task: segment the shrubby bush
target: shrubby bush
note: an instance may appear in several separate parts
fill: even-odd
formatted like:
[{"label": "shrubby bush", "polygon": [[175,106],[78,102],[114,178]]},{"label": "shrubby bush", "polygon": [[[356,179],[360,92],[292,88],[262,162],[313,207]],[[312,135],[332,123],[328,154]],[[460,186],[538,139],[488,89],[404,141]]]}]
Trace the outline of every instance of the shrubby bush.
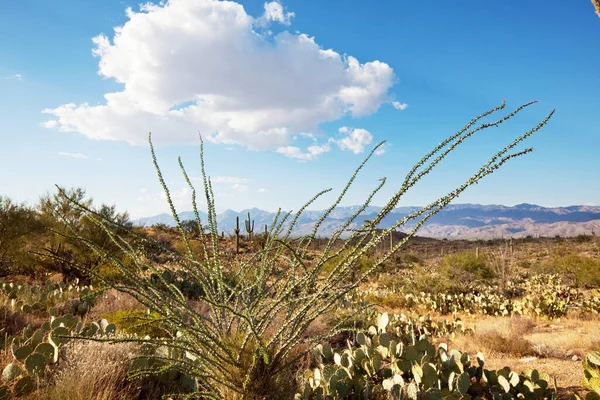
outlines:
[{"label": "shrubby bush", "polygon": [[466,285],[474,281],[491,279],[496,276],[488,264],[485,256],[478,256],[473,252],[464,251],[445,256],[442,262],[441,269],[446,276],[452,281],[460,285]]},{"label": "shrubby bush", "polygon": [[37,213],[31,208],[23,204],[15,203],[7,197],[0,196],[0,277],[12,274],[35,273],[36,258],[28,251],[39,236],[43,231],[43,225]]}]

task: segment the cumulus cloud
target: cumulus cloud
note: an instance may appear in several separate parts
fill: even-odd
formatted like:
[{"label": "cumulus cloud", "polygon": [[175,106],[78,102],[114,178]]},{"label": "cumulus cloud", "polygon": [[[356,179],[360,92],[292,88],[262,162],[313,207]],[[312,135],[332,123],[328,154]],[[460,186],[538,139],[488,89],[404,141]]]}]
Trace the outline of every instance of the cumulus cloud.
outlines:
[{"label": "cumulus cloud", "polygon": [[151,131],[156,144],[196,143],[198,130],[210,141],[230,145],[235,144],[254,149],[276,149],[283,154],[302,159],[313,159],[317,149],[302,151],[289,146],[292,136],[316,132],[320,123],[337,120],[345,116],[358,117],[373,114],[383,104],[389,102],[389,91],[396,79],[392,67],[378,60],[363,63],[351,56],[343,56],[331,49],[322,49],[315,39],[303,33],[284,31],[271,35],[256,27],[266,22],[288,24],[294,15],[277,2],[266,3],[264,16],[250,17],[239,3],[211,0],[171,0],[165,3],[142,5],[139,12],[127,9],[127,22],[115,28],[113,38],[102,34],[93,39],[93,54],[99,58],[99,75],[123,85],[121,91],[105,94],[105,105],[67,104],[42,111],[53,118],[43,126],[66,132],[77,132],[93,139],[125,141],[135,145],[145,145],[147,134]]},{"label": "cumulus cloud", "polygon": [[288,157],[296,159],[300,161],[309,161],[314,159],[321,154],[331,151],[329,144],[322,145],[317,145],[309,146],[306,151],[302,151],[301,147],[291,146],[286,146],[278,148],[276,151]]},{"label": "cumulus cloud", "polygon": [[267,191],[267,189],[265,188],[259,188],[257,191],[257,192],[262,193],[266,193]]},{"label": "cumulus cloud", "polygon": [[74,158],[79,159],[86,159],[89,158],[85,155],[81,153],[60,152],[59,152],[57,154],[62,156]]},{"label": "cumulus cloud", "polygon": [[[366,145],[371,144],[373,139],[373,135],[368,131],[364,129],[360,128],[356,128],[340,127],[339,131],[343,136],[339,140],[334,140],[337,145],[343,150],[349,150],[356,154],[362,153],[364,150]],[[378,151],[382,155],[384,150],[380,148]]]},{"label": "cumulus cloud", "polygon": [[296,14],[292,12],[285,12],[282,4],[277,1],[273,1],[264,4],[264,14],[261,22],[259,23],[262,25],[266,25],[270,21],[275,21],[288,26],[291,24],[291,20]]},{"label": "cumulus cloud", "polygon": [[401,110],[401,111],[405,110],[408,106],[408,104],[406,103],[402,103],[395,101],[392,102],[393,107],[397,109],[397,110]]},{"label": "cumulus cloud", "polygon": [[8,80],[22,80],[23,78],[21,74],[13,74],[15,75],[7,76],[6,76],[1,79]]},{"label": "cumulus cloud", "polygon": [[41,127],[48,128],[54,128],[58,126],[58,122],[55,120],[48,120],[50,121],[46,121],[40,124]]}]

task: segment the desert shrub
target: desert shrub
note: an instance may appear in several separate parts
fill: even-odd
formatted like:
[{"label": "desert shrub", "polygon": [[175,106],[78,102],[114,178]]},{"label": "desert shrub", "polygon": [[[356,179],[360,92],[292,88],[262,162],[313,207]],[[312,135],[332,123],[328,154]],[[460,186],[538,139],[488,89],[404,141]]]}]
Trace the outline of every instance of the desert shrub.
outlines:
[{"label": "desert shrub", "polygon": [[[35,252],[42,267],[47,271],[60,272],[66,279],[73,278],[89,282],[89,275],[88,271],[96,269],[104,262],[103,257],[93,252],[85,242],[89,242],[106,249],[115,257],[121,257],[125,255],[123,248],[115,244],[111,239],[111,235],[118,234],[123,236],[127,235],[132,225],[126,212],[118,213],[115,206],[103,204],[97,207],[93,206],[93,199],[87,197],[84,189],[80,188],[63,189],[58,187],[58,193],[43,195],[38,204],[39,214],[47,232],[43,246]],[[74,204],[80,204],[93,211],[100,218],[111,222],[111,230],[106,230],[94,223],[85,213]]]},{"label": "desert shrub", "polygon": [[413,253],[401,252],[397,253],[384,264],[380,270],[380,272],[385,273],[393,273],[399,270],[412,269],[421,265],[422,265],[423,261],[419,256]]},{"label": "desert shrub", "polygon": [[[348,251],[331,258],[324,262],[321,268],[321,274],[325,275],[330,274],[343,259],[349,256],[349,252]],[[358,273],[363,273],[367,271],[373,267],[373,260],[368,255],[362,255],[355,263],[354,271]]]},{"label": "desert shrub", "polygon": [[457,280],[451,279],[447,274],[426,268],[421,267],[413,269],[414,273],[411,283],[406,289],[407,293],[417,294],[422,292],[435,294],[436,293],[450,293],[455,294],[464,292],[467,288],[466,284]]},{"label": "desert shrub", "polygon": [[365,300],[370,303],[378,305],[383,307],[386,309],[403,309],[406,305],[406,300],[404,296],[397,293],[391,293],[379,294],[373,293],[369,293],[365,296]]},{"label": "desert shrub", "polygon": [[595,236],[591,235],[590,235],[581,234],[574,237],[573,240],[578,243],[586,243],[591,242],[593,241]]},{"label": "desert shrub", "polygon": [[494,278],[495,274],[488,264],[486,258],[482,256],[478,257],[475,253],[465,251],[463,252],[459,252],[445,256],[442,262],[441,269],[445,275],[455,282],[465,285],[476,280],[482,280]]},{"label": "desert shrub", "polygon": [[517,357],[523,357],[537,354],[536,353],[532,344],[521,336],[517,335],[504,335],[496,331],[492,331],[481,335],[477,335],[476,338],[477,343],[483,348],[489,351],[493,351]]},{"label": "desert shrub", "polygon": [[[319,258],[306,265],[303,260],[321,225],[343,199],[364,165],[383,144],[377,145],[353,174],[331,206],[315,224],[312,232],[297,241],[290,240],[293,229],[307,207],[330,190],[319,192],[294,214],[278,212],[271,226],[264,248],[259,252],[230,260],[219,253],[219,237],[212,186],[204,167],[202,141],[200,154],[202,179],[208,211],[208,231],[204,230],[196,205],[196,192],[181,162],[181,169],[190,188],[203,250],[199,255],[192,251],[188,234],[181,224],[156,159],[151,141],[150,147],[159,178],[185,246],[184,253],[171,253],[178,269],[185,271],[190,279],[203,287],[204,293],[199,300],[205,305],[205,311],[199,314],[176,286],[167,282],[153,264],[138,256],[135,251],[128,251],[135,263],[125,266],[119,254],[113,255],[97,243],[84,241],[96,254],[110,260],[126,276],[119,285],[103,282],[108,286],[132,295],[177,332],[169,341],[137,337],[136,341],[161,350],[147,357],[195,378],[198,398],[290,398],[281,385],[291,385],[289,377],[295,363],[315,344],[336,334],[345,321],[331,327],[322,335],[307,335],[308,328],[321,316],[338,308],[343,299],[401,248],[429,218],[441,210],[470,186],[492,173],[509,160],[528,153],[531,149],[509,153],[521,142],[545,125],[552,114],[497,153],[459,187],[419,210],[395,222],[387,229],[376,229],[397,205],[401,198],[454,149],[479,131],[503,123],[532,103],[524,105],[495,121],[483,123],[479,120],[505,108],[503,104],[471,120],[463,129],[437,146],[411,169],[398,190],[377,215],[361,224],[357,230],[338,246],[333,245],[358,219],[387,181],[381,178],[360,208],[331,236]],[[394,231],[407,225],[411,224],[408,234],[390,249],[376,258],[361,272],[361,259],[369,254]],[[116,223],[72,199],[89,220],[104,228],[115,244],[125,247],[127,240],[109,229]],[[138,375],[152,375],[157,372],[154,368],[139,367]],[[158,281],[153,281],[148,274],[139,274],[140,270],[158,274]],[[349,315],[353,314],[351,303],[346,307]],[[93,269],[85,271],[100,279]],[[127,337],[116,339],[112,341],[128,341]],[[330,269],[328,273],[323,272],[326,265]]]},{"label": "desert shrub", "polygon": [[542,268],[545,272],[552,273],[559,273],[572,280],[572,284],[576,287],[584,286],[585,287],[600,287],[600,260],[580,255],[569,253],[560,256],[551,258]]},{"label": "desert shrub", "polygon": [[114,267],[111,263],[102,263],[98,266],[98,270],[97,272],[103,281],[110,282],[116,284],[123,279],[123,275],[119,269]]},{"label": "desert shrub", "polygon": [[30,274],[35,273],[36,258],[28,251],[34,239],[38,237],[44,228],[43,225],[35,211],[23,204],[19,204],[12,201],[6,197],[0,196],[0,276],[5,276],[11,274]]},{"label": "desert shrub", "polygon": [[160,315],[156,313],[148,313],[142,310],[131,310],[127,311],[118,311],[103,315],[102,317],[114,323],[119,331],[127,334],[131,334],[143,337],[148,335],[153,338],[170,337],[174,333],[173,328],[166,325],[160,321]]}]

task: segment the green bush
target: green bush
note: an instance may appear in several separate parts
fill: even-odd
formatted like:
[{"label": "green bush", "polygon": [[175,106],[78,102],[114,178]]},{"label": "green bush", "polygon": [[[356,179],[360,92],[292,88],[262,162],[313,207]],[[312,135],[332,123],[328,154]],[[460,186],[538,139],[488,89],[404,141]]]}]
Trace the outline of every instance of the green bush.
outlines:
[{"label": "green bush", "polygon": [[554,257],[545,265],[545,269],[551,273],[560,273],[573,280],[572,284],[576,287],[584,286],[585,287],[600,287],[600,260],[575,254],[568,253],[558,257]]},{"label": "green bush", "polygon": [[477,257],[476,253],[464,251],[452,254],[443,258],[441,269],[444,274],[453,281],[459,284],[468,284],[476,280],[482,280],[491,279],[495,277],[494,273],[488,265],[486,257],[481,256]]},{"label": "green bush", "polygon": [[136,335],[142,337],[149,336],[153,338],[169,337],[172,332],[172,328],[159,321],[160,315],[156,313],[148,313],[142,310],[134,310],[130,311],[118,311],[101,316],[115,324],[119,332]]},{"label": "green bush", "polygon": [[19,204],[14,202],[8,198],[0,195],[0,276],[4,276],[12,274],[31,274],[35,272],[36,258],[29,252],[31,243],[37,239],[44,230],[44,227],[35,211],[23,204]]}]

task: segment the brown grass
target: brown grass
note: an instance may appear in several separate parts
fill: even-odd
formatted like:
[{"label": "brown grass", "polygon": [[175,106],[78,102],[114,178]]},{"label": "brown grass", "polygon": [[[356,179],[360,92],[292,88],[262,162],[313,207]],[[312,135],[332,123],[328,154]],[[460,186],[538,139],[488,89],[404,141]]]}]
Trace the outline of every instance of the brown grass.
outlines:
[{"label": "brown grass", "polygon": [[524,357],[535,355],[534,347],[529,341],[525,339],[525,335],[532,331],[535,327],[535,323],[529,319],[521,317],[512,317],[510,318],[489,318],[483,319],[477,322],[475,335],[471,337],[458,337],[455,341],[455,346],[470,353],[475,353],[481,350],[487,357],[502,356]]},{"label": "brown grass", "polygon": [[116,344],[93,342],[73,341],[67,348],[67,358],[55,377],[54,384],[38,391],[31,395],[29,399],[60,400],[129,400],[137,398],[139,390],[133,383],[126,380],[128,362],[134,353],[136,346],[124,343]]},{"label": "brown grass", "polygon": [[453,342],[454,347],[472,354],[482,350],[486,357],[486,368],[497,369],[507,366],[518,372],[527,367],[545,372],[557,378],[558,387],[568,388],[567,392],[571,393],[575,390],[581,390],[581,381],[583,376],[581,364],[581,358],[590,351],[596,348],[600,342],[599,320],[585,320],[570,318],[559,321],[532,320],[527,318],[518,317],[504,318],[481,316],[465,316],[465,320],[476,325],[476,334],[472,337],[465,337],[457,336]]}]

